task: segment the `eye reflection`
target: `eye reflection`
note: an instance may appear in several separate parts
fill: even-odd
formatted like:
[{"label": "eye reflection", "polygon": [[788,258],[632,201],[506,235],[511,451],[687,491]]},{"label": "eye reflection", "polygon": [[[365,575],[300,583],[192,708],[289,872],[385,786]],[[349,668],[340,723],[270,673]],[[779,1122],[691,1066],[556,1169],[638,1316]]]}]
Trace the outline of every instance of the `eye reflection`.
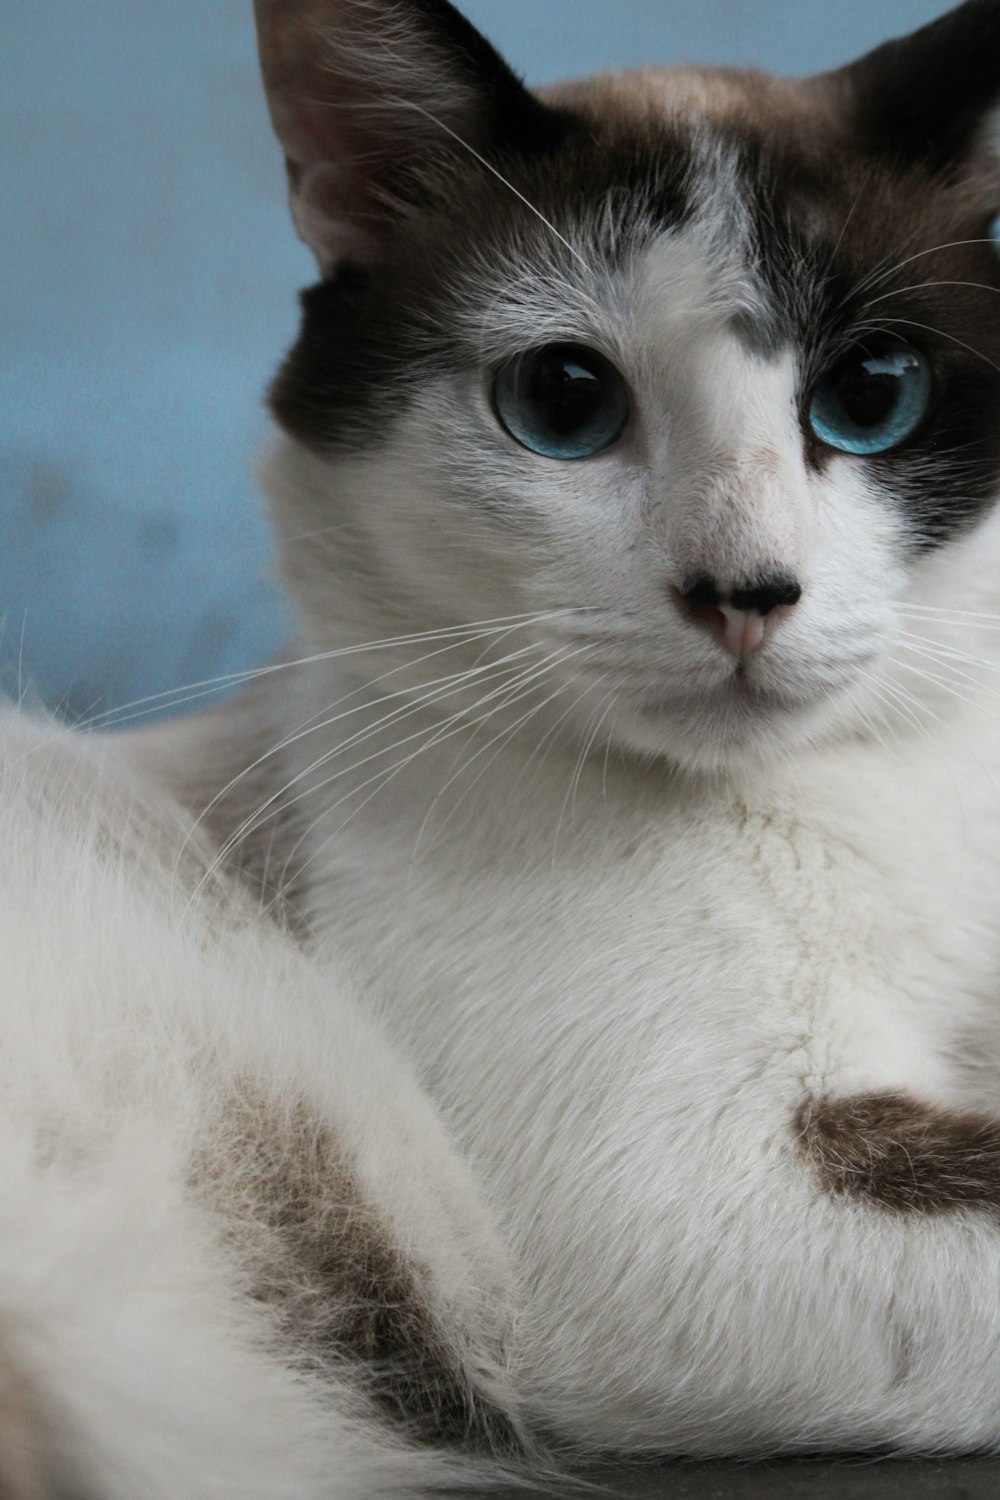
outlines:
[{"label": "eye reflection", "polygon": [[809,423],[815,435],[827,446],[846,453],[872,455],[886,452],[900,445],[918,429],[930,406],[934,386],[928,361],[920,351],[904,341],[881,336],[851,351],[820,381],[814,390],[809,410]]},{"label": "eye reflection", "polygon": [[629,414],[628,391],[620,374],[604,356],[580,344],[555,343],[515,356],[497,372],[493,391],[495,410],[503,426],[519,444],[540,455],[559,460],[577,460],[589,458],[613,445],[623,433]]}]

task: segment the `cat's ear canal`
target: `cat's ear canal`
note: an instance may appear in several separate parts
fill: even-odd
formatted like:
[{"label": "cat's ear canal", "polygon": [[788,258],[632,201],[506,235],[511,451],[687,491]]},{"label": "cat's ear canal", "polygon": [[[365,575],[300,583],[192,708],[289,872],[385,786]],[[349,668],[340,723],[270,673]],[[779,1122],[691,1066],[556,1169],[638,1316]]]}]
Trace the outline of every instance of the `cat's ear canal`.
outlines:
[{"label": "cat's ear canal", "polygon": [[537,150],[560,131],[560,118],[527,91],[491,46],[447,0],[255,0],[261,66],[272,120],[286,159],[293,218],[324,272],[343,262],[362,264],[377,260],[406,221],[426,203],[444,166],[462,156],[472,161],[500,151]]},{"label": "cat's ear canal", "polygon": [[886,42],[853,64],[826,77],[847,94],[851,114],[865,146],[901,162],[921,162],[937,170],[959,169],[986,149],[995,150],[1000,108],[1000,0],[968,0],[911,34]]}]

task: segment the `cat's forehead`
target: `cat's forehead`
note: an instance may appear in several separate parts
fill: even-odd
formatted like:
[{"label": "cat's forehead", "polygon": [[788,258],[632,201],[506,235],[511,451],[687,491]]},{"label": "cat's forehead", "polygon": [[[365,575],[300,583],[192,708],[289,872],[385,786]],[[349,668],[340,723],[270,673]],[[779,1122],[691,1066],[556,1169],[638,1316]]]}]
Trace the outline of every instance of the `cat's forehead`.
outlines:
[{"label": "cat's forehead", "polygon": [[731,127],[743,126],[759,130],[792,131],[803,141],[817,140],[838,129],[840,118],[836,89],[823,79],[805,80],[787,79],[754,70],[686,66],[670,68],[647,67],[609,71],[549,86],[538,91],[546,102],[619,123],[623,129],[654,128],[664,121],[697,129],[710,122]]},{"label": "cat's forehead", "polygon": [[[541,92],[546,101],[587,120],[599,139],[648,159],[687,154],[686,188],[695,205],[704,207],[713,176],[723,191],[740,194],[747,206],[770,215],[767,227],[777,237],[795,236],[802,244],[833,232],[842,256],[868,262],[884,246],[956,229],[990,197],[996,172],[991,168],[980,183],[968,177],[959,192],[921,165],[872,150],[870,141],[859,137],[849,99],[836,74],[792,80],[752,70],[682,67],[619,70],[553,86]],[[723,172],[712,171],[715,162],[724,163]]]},{"label": "cat's forehead", "polygon": [[351,438],[370,417],[373,433],[422,370],[492,369],[524,349],[559,340],[590,343],[637,379],[659,380],[665,360],[679,372],[695,349],[710,350],[715,334],[769,360],[793,351],[805,385],[873,327],[927,335],[943,362],[967,348],[986,369],[1000,363],[1000,329],[992,315],[991,294],[1000,289],[1000,261],[988,235],[997,206],[989,179],[954,181],[934,167],[877,152],[855,135],[850,110],[835,77],[792,82],[746,71],[684,69],[605,74],[543,91],[560,128],[529,144],[500,142],[492,160],[460,143],[427,163],[421,186],[431,211],[408,214],[376,267],[342,268],[307,297],[303,335],[273,391],[274,409],[287,426],[314,443]]},{"label": "cat's forehead", "polygon": [[[876,150],[857,131],[855,115],[837,74],[793,81],[754,71],[688,68],[617,71],[545,89],[544,99],[589,124],[596,150],[635,164],[634,184],[643,180],[667,182],[667,192],[634,192],[634,214],[623,204],[623,216],[632,233],[619,237],[634,253],[652,253],[661,268],[690,253],[689,237],[699,246],[719,310],[735,316],[756,307],[757,337],[795,341],[836,303],[847,309],[858,290],[894,292],[898,273],[908,285],[996,281],[998,257],[990,236],[999,198],[994,164],[957,182],[923,165]],[[607,189],[584,152],[575,156],[575,201],[595,204]]]}]

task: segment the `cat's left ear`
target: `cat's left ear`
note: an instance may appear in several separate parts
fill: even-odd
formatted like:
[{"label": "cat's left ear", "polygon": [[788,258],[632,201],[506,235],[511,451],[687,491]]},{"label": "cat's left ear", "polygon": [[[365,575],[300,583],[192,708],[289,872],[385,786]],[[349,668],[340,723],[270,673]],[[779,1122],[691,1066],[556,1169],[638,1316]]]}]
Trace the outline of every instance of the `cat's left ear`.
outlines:
[{"label": "cat's left ear", "polygon": [[325,272],[345,261],[362,264],[377,260],[422,202],[433,173],[457,153],[533,150],[557,129],[559,117],[527,91],[492,47],[447,0],[255,0],[261,64],[272,120],[286,157],[293,219]]},{"label": "cat's left ear", "polygon": [[992,144],[1000,115],[1000,0],[968,0],[963,4],[907,36],[887,42],[849,66],[825,78],[846,96],[854,125],[866,146],[901,162],[919,162],[941,171],[959,170]]}]

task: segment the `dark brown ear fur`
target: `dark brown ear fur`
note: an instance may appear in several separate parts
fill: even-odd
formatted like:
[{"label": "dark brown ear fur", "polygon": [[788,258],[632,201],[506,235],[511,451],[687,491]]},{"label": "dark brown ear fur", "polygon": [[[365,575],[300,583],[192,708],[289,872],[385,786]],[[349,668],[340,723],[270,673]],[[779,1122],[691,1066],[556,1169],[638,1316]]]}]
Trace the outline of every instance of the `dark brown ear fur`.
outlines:
[{"label": "dark brown ear fur", "polygon": [[255,0],[261,64],[272,120],[286,156],[295,224],[325,270],[343,261],[363,263],[377,258],[395,224],[418,204],[437,163],[462,150],[488,155],[497,146],[507,152],[539,149],[559,128],[559,116],[528,92],[486,40],[445,0]]},{"label": "dark brown ear fur", "polygon": [[899,160],[920,161],[933,168],[945,169],[974,151],[983,134],[990,113],[1000,102],[1000,3],[996,0],[968,0],[963,4],[907,36],[889,41],[831,77],[848,91],[858,132],[870,149]]}]

